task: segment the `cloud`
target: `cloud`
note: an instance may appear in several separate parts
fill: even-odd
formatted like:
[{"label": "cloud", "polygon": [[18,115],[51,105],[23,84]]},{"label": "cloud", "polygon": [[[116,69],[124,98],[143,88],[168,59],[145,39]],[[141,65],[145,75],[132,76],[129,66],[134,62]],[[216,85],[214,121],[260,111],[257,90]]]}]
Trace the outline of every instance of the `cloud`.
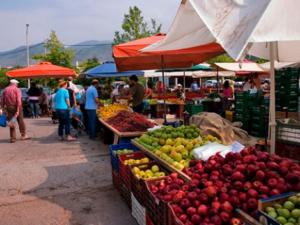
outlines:
[{"label": "cloud", "polygon": [[1,0],[0,5],[0,19],[1,35],[0,50],[7,50],[25,44],[25,24],[30,23],[30,43],[35,43],[43,41],[48,37],[51,30],[55,30],[62,41],[67,44],[71,44],[87,40],[112,40],[115,31],[120,29],[124,14],[127,13],[130,6],[136,5],[141,9],[146,20],[153,18],[163,24],[163,30],[166,32],[176,13],[180,0],[108,0],[47,0],[43,1],[37,0],[16,0],[12,1],[6,0]]}]

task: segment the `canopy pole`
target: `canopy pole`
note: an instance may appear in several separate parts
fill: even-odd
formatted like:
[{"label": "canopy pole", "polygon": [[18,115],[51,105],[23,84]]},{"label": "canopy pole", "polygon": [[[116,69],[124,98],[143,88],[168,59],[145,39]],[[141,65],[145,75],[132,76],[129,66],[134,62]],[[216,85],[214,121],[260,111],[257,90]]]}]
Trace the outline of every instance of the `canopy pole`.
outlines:
[{"label": "canopy pole", "polygon": [[269,113],[270,118],[269,122],[270,132],[270,143],[271,147],[270,149],[270,153],[273,154],[275,153],[276,133],[276,118],[275,99],[275,54],[275,42],[270,42],[270,78],[271,82],[270,89],[270,109]]},{"label": "canopy pole", "polygon": [[161,55],[161,67],[162,71],[163,87],[163,95],[164,101],[163,99],[164,105],[164,123],[168,122],[167,121],[167,116],[166,118],[167,114],[166,99],[166,95],[165,80],[165,70],[164,61],[164,57],[165,56]]},{"label": "canopy pole", "polygon": [[185,92],[186,88],[186,72],[184,69],[183,73],[184,77],[183,83],[183,87],[184,99],[186,95],[186,90]]},{"label": "canopy pole", "polygon": [[219,95],[219,69],[217,66],[217,92]]},{"label": "canopy pole", "polygon": [[[30,64],[29,53],[29,37],[28,39],[29,33],[29,24],[26,24],[26,54],[27,62],[27,66],[28,68]],[[30,87],[30,85],[31,83],[29,78],[27,81],[27,85],[29,89]]]}]

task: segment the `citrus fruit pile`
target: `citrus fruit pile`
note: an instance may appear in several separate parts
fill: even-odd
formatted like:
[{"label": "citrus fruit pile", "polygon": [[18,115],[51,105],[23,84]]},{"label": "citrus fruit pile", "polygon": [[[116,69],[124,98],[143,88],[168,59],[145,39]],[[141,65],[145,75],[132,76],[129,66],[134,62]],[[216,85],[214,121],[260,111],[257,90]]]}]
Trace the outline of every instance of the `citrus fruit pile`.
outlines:
[{"label": "citrus fruit pile", "polygon": [[128,106],[120,104],[111,104],[113,105],[108,105],[103,107],[99,107],[101,108],[97,110],[97,114],[101,119],[106,120],[114,116],[120,112],[120,111],[127,110],[129,111],[131,109]]}]

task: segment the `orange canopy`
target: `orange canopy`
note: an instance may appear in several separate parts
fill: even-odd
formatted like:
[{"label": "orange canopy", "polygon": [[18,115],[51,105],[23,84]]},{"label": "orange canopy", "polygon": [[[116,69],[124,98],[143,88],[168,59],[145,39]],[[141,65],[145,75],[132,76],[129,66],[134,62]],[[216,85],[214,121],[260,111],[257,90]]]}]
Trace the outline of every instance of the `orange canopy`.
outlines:
[{"label": "orange canopy", "polygon": [[136,40],[121,44],[113,46],[113,56],[115,60],[117,67],[118,71],[137,70],[143,70],[167,68],[189,68],[194,65],[221,54],[225,51],[223,49],[219,44],[215,43],[205,45],[191,48],[168,51],[154,52],[141,52],[140,50],[165,38],[165,34],[158,34],[153,36]]},{"label": "orange canopy", "polygon": [[41,63],[24,68],[12,70],[7,72],[6,74],[8,77],[15,78],[23,78],[27,79],[38,78],[60,78],[72,76],[72,77],[76,76],[76,72],[72,69],[54,65],[52,63],[48,62],[41,62]]}]

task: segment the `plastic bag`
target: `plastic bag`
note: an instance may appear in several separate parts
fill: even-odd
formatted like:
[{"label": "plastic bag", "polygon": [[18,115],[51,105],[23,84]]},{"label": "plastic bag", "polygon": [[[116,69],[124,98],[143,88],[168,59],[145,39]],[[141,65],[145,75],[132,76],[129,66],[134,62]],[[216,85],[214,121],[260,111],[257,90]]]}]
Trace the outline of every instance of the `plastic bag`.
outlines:
[{"label": "plastic bag", "polygon": [[11,120],[7,122],[7,126],[12,128],[15,127],[15,123],[17,122],[17,118],[14,116]]}]

